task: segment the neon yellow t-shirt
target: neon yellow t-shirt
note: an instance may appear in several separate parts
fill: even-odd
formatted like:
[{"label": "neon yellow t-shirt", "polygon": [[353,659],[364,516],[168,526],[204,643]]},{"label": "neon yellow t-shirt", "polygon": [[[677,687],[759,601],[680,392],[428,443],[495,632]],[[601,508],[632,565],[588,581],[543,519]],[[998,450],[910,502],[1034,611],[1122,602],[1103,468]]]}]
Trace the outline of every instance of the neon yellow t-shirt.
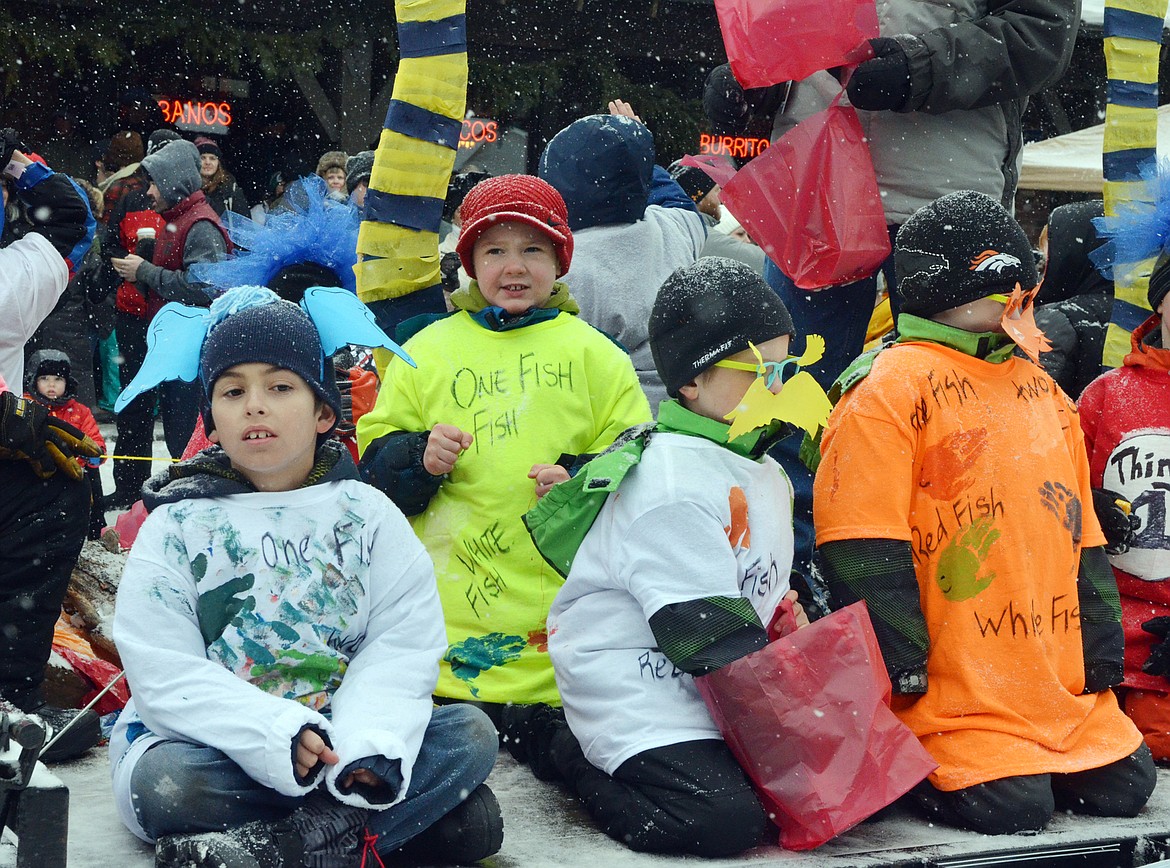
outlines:
[{"label": "neon yellow t-shirt", "polygon": [[527,474],[534,463],[553,464],[563,454],[595,453],[605,448],[626,428],[652,419],[629,357],[603,334],[571,314],[512,330],[492,332],[461,311],[420,331],[405,346],[419,367],[412,368],[396,358],[389,364],[375,408],[358,422],[359,448],[393,431],[428,431],[437,423],[453,424],[475,437],[424,511],[410,520],[433,559],[446,622],[449,648],[441,665],[437,696],[497,703],[560,703],[547,650],[546,621],[549,605],[564,581],[538,554],[521,519],[536,502],[534,483]]}]

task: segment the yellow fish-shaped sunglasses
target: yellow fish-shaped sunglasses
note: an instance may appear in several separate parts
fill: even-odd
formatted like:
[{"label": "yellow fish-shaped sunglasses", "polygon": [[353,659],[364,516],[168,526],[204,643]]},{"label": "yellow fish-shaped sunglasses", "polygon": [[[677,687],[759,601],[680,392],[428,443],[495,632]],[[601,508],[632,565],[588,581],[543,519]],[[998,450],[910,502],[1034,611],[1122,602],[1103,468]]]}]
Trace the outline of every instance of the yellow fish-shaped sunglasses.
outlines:
[{"label": "yellow fish-shaped sunglasses", "polygon": [[[824,354],[825,342],[820,335],[809,335],[806,340],[806,351],[800,357],[789,357],[780,361],[764,361],[757,347],[749,342],[749,347],[757,359],[756,363],[722,360],[716,362],[714,366],[753,372],[757,375],[738,406],[724,417],[732,422],[728,435],[729,441],[775,420],[792,422],[812,434],[827,420],[831,405],[823,389],[803,368],[820,360]],[[779,393],[773,394],[772,390],[778,380],[784,387]]]}]

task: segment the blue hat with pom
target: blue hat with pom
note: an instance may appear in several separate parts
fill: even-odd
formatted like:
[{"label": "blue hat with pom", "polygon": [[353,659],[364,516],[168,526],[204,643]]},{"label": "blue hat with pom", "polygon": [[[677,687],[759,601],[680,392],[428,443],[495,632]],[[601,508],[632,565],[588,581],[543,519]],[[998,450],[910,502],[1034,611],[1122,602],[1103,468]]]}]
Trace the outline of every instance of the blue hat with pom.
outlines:
[{"label": "blue hat with pom", "polygon": [[199,377],[203,390],[203,419],[208,434],[214,429],[210,406],[211,391],[217,379],[230,368],[239,364],[261,362],[289,370],[301,377],[319,398],[335,412],[335,423],[342,418],[341,401],[331,363],[327,363],[318,330],[313,321],[300,305],[283,300],[272,291],[261,287],[240,287],[216,299],[211,308],[211,325],[201,351]]}]

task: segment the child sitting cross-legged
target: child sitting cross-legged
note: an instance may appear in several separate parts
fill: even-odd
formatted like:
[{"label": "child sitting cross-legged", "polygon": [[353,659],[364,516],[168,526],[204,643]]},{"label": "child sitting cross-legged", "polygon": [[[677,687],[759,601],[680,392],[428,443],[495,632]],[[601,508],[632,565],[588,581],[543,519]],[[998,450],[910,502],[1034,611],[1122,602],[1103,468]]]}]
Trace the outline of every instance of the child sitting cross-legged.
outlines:
[{"label": "child sitting cross-legged", "polygon": [[[385,855],[409,841],[440,861],[471,862],[497,851],[503,836],[498,804],[484,782],[494,762],[497,737],[487,717],[473,707],[432,708],[431,695],[446,642],[431,561],[399,510],[383,495],[361,481],[348,451],[331,436],[341,411],[332,369],[319,336],[319,307],[282,301],[268,289],[242,286],[215,300],[209,313],[176,305],[179,320],[194,325],[204,424],[214,446],[154,477],[144,491],[149,514],[128,559],[117,597],[114,634],[133,694],[111,737],[112,776],[118,812],[132,832],[155,843],[158,866],[252,867],[355,865],[363,845]],[[189,356],[190,335],[167,340],[166,355]],[[305,301],[333,292],[349,305],[361,305],[345,290],[312,288]]]}]

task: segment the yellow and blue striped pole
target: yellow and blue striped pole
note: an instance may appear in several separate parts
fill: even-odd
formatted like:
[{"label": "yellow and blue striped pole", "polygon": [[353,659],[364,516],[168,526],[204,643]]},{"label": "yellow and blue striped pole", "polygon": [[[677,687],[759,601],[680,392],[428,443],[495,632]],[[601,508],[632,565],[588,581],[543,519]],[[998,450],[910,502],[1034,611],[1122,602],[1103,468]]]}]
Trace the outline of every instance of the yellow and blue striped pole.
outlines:
[{"label": "yellow and blue striped pole", "polygon": [[[1144,201],[1139,179],[1142,168],[1156,161],[1159,53],[1168,0],[1104,0],[1104,44],[1107,74],[1107,100],[1103,147],[1104,213],[1112,217],[1125,207],[1152,207],[1152,202]],[[1151,258],[1134,269],[1118,269],[1113,308],[1103,355],[1103,365],[1118,367],[1130,347],[1130,334],[1150,313],[1146,297],[1149,274],[1155,260]]]},{"label": "yellow and blue striped pole", "polygon": [[[358,261],[355,267],[359,299],[367,303],[396,299],[440,284],[438,243],[441,216],[465,114],[468,73],[466,35],[466,0],[394,0],[401,56],[391,98],[377,149],[357,244]],[[383,349],[375,353],[379,372],[383,371],[391,355]]]}]

